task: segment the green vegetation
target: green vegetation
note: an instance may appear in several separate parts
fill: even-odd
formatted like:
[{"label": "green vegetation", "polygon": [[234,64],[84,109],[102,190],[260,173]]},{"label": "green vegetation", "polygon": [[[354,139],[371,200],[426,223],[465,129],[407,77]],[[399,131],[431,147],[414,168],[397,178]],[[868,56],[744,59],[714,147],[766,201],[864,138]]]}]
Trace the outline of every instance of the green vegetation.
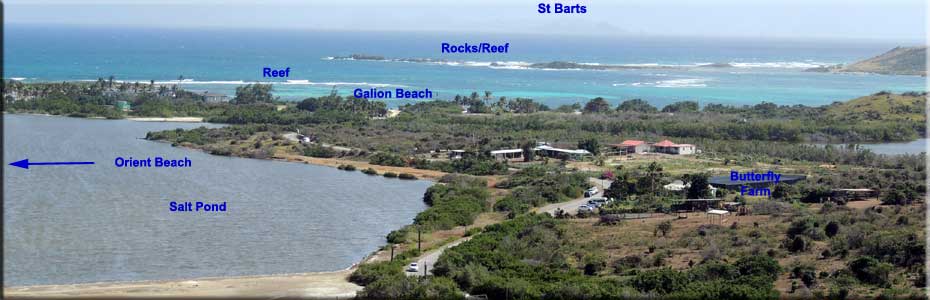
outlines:
[{"label": "green vegetation", "polygon": [[451,176],[444,178],[442,183],[430,187],[424,195],[423,200],[430,207],[417,215],[414,220],[414,225],[429,230],[444,230],[459,226],[469,225],[473,223],[478,214],[486,210],[488,206],[489,194],[486,181],[461,174],[460,176]]},{"label": "green vegetation", "polygon": [[617,297],[633,290],[622,287],[617,280],[587,276],[578,268],[569,263],[572,244],[563,244],[561,225],[553,218],[541,215],[525,215],[506,222],[489,226],[480,234],[475,236],[469,241],[446,251],[436,264],[433,272],[437,276],[451,278],[465,291],[473,295],[486,295],[492,299],[586,298],[597,299]]},{"label": "green vegetation", "polygon": [[623,101],[616,109],[617,111],[624,112],[654,113],[658,111],[656,107],[641,99],[634,99]]},{"label": "green vegetation", "polygon": [[558,169],[540,166],[534,166],[522,170],[512,175],[508,179],[497,184],[497,187],[512,190],[509,194],[497,202],[495,206],[496,210],[510,212],[514,214],[526,213],[530,208],[580,197],[589,186],[586,175],[582,173],[565,173]]},{"label": "green vegetation", "polygon": [[[422,200],[430,207],[416,216],[414,223],[387,235],[388,243],[406,245],[417,231],[448,237],[449,232],[466,232],[473,239],[444,252],[436,266],[435,276],[405,277],[401,268],[420,252],[409,249],[392,262],[364,263],[350,279],[365,286],[362,298],[460,298],[463,292],[495,298],[604,298],[643,297],[736,299],[799,296],[825,298],[916,295],[924,283],[925,240],[922,197],[926,194],[925,155],[883,156],[862,149],[853,143],[869,141],[905,141],[926,135],[926,93],[891,94],[886,92],[821,107],[783,106],[767,103],[739,107],[683,101],[658,109],[639,99],[627,100],[614,109],[602,97],[582,104],[566,105],[553,110],[526,98],[494,98],[490,91],[457,97],[452,101],[431,101],[402,106],[398,116],[387,118],[384,103],[333,94],[292,103],[276,102],[268,85],[240,86],[232,103],[205,103],[200,96],[174,87],[101,81],[90,83],[9,84],[5,92],[6,111],[52,113],[86,117],[161,116],[198,116],[232,125],[212,129],[168,130],[148,133],[145,138],[203,150],[216,155],[269,158],[285,154],[351,160],[386,166],[419,168],[453,173],[426,191]],[[674,199],[708,197],[707,177],[727,169],[763,169],[809,175],[805,183],[774,185],[771,200],[744,199],[722,189],[719,195],[751,206],[752,215],[728,219],[727,224],[701,224],[697,218],[624,220],[619,213],[672,212]],[[561,215],[557,218],[527,213],[533,207],[580,197],[588,185],[589,176],[615,179],[604,195],[619,200],[597,210],[600,218]],[[638,157],[610,161],[608,145],[627,139],[658,140],[664,138],[697,145],[703,152],[686,158]],[[590,164],[527,156],[527,163],[500,162],[488,157],[489,150],[521,148],[528,155],[539,140],[601,154]],[[871,188],[880,191],[881,206],[862,209],[831,193],[833,188]],[[313,145],[297,143],[283,137],[297,131],[312,134]],[[681,191],[669,191],[661,187],[678,178],[692,185]],[[461,229],[479,220],[497,222],[503,217],[505,211],[509,220],[485,227]],[[467,149],[463,159],[445,159],[449,149]],[[383,172],[385,178],[416,179],[411,173]],[[114,108],[121,99],[133,104],[128,113]],[[849,142],[844,146],[814,146],[808,142]],[[493,197],[486,179],[497,181]],[[339,169],[356,170],[355,165],[343,162]],[[364,174],[378,175],[374,169],[366,168]]]},{"label": "green vegetation", "polygon": [[408,173],[402,173],[398,174],[398,176],[399,179],[413,180],[417,179],[416,176]]}]

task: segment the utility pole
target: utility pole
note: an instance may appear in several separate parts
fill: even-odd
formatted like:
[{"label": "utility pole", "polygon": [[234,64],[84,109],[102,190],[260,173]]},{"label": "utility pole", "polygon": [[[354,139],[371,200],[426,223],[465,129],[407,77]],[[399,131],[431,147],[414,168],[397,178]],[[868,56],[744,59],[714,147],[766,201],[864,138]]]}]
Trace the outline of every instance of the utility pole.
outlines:
[{"label": "utility pole", "polygon": [[422,232],[421,227],[418,223],[417,227],[418,235],[418,252],[422,251],[421,250],[421,234]]},{"label": "utility pole", "polygon": [[392,244],[391,247],[391,252],[390,261],[393,262],[394,260],[394,252],[396,245],[397,244]]}]

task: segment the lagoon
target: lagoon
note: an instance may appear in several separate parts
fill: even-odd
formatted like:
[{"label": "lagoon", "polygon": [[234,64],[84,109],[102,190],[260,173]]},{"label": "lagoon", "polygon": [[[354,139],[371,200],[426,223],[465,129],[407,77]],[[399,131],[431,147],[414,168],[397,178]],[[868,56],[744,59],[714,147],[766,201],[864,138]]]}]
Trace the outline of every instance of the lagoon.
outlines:
[{"label": "lagoon", "polygon": [[[389,231],[410,223],[412,218],[423,209],[422,194],[432,183],[427,181],[402,181],[306,164],[216,156],[142,139],[148,131],[198,127],[204,124],[138,122],[123,120],[94,120],[56,117],[4,114],[4,286],[169,279],[330,271],[346,269],[380,247]],[[186,168],[119,168],[114,165],[115,157],[144,157],[190,158],[192,165]],[[170,202],[226,203],[226,211],[194,212],[171,212]],[[34,161],[95,161],[95,165],[67,166],[34,166],[27,170],[7,165],[24,157]]]}]

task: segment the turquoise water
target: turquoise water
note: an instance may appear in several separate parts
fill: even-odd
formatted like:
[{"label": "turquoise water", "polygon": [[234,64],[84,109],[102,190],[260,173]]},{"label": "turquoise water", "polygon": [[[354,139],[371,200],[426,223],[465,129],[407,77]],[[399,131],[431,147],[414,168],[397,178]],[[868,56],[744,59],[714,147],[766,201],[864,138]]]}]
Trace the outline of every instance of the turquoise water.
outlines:
[{"label": "turquoise water", "polygon": [[[885,52],[898,44],[855,41],[806,41],[784,40],[657,38],[582,38],[554,36],[400,33],[230,30],[197,30],[71,27],[10,25],[5,29],[4,77],[30,81],[91,80],[112,75],[118,80],[166,83],[184,76],[183,88],[233,95],[236,86],[255,81],[275,83],[275,94],[283,99],[294,100],[327,94],[334,88],[343,95],[349,95],[354,88],[430,88],[438,98],[450,99],[456,94],[491,91],[497,96],[534,98],[553,106],[602,97],[613,103],[632,98],[641,98],[660,106],[679,100],[695,100],[701,103],[750,104],[767,101],[783,104],[821,105],[887,90],[899,92],[926,90],[924,78],[915,76],[893,76],[862,74],[829,74],[802,72],[807,67],[852,62]],[[715,69],[654,69],[611,71],[567,70],[535,70],[516,67],[491,67],[491,62],[513,65],[551,61],[571,61],[585,63],[619,64],[690,65],[705,63],[731,63],[738,67]],[[441,42],[459,43],[470,42],[511,43],[509,54],[441,54]],[[327,57],[355,54],[380,55],[391,58],[438,58],[461,61],[458,65],[370,61],[326,60]],[[291,68],[291,77],[286,79],[261,78],[263,67]],[[388,100],[389,106],[404,103],[400,100]]]}]

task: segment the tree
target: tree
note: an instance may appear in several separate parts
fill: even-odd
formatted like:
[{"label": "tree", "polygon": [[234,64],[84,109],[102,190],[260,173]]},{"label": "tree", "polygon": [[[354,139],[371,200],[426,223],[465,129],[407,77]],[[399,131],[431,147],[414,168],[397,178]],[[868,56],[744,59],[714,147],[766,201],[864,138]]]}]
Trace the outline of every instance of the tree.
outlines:
[{"label": "tree", "polygon": [[676,102],[668,105],[663,108],[662,112],[676,113],[677,112],[697,112],[699,109],[699,103],[692,101],[682,101],[680,102]]},{"label": "tree", "polygon": [[249,84],[245,86],[240,86],[236,88],[236,95],[232,102],[238,104],[272,103],[274,99],[271,93],[272,89],[272,85],[268,84]]},{"label": "tree", "polygon": [[648,190],[651,195],[656,195],[656,191],[658,184],[660,184],[663,179],[665,175],[662,166],[656,162],[652,162],[646,167],[646,171],[642,179],[638,182],[643,185],[640,190]]},{"label": "tree", "polygon": [[584,113],[602,113],[610,111],[610,105],[604,98],[598,97],[591,100],[585,104],[584,109]]},{"label": "tree", "polygon": [[705,173],[701,173],[697,174],[690,175],[691,182],[687,192],[687,198],[692,199],[701,199],[707,196],[709,189],[709,175]]},{"label": "tree", "polygon": [[795,193],[793,186],[783,183],[779,183],[774,186],[772,193],[772,198],[779,199],[787,199],[792,197]]},{"label": "tree", "polygon": [[656,107],[641,99],[631,99],[623,102],[617,107],[616,111],[633,112],[650,113],[654,113],[658,111]]},{"label": "tree", "polygon": [[593,138],[589,138],[578,142],[578,148],[586,150],[594,155],[596,155],[600,154],[600,145],[598,140]]},{"label": "tree", "polygon": [[533,151],[534,146],[535,148],[535,143],[531,141],[527,141],[523,143],[521,148],[523,153],[524,161],[525,162],[530,162],[534,160],[535,158],[535,151]]}]

